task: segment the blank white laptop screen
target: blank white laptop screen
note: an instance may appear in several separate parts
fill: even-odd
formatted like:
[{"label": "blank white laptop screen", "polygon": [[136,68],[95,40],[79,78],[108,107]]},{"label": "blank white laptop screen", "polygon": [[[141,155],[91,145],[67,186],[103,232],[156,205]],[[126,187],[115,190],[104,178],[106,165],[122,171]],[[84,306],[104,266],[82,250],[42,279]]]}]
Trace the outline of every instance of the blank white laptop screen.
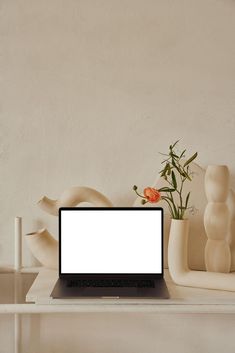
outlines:
[{"label": "blank white laptop screen", "polygon": [[149,210],[88,210],[61,210],[61,274],[162,274],[162,223],[161,210]]}]

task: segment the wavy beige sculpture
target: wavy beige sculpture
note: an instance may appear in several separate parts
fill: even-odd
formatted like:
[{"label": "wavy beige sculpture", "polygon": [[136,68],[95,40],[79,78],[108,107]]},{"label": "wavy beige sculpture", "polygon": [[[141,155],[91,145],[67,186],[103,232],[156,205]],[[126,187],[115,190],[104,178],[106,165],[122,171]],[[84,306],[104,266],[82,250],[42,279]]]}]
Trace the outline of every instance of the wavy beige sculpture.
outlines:
[{"label": "wavy beige sculpture", "polygon": [[227,201],[230,212],[230,228],[228,240],[230,245],[231,257],[231,271],[235,271],[235,194],[233,190],[230,191]]},{"label": "wavy beige sculpture", "polygon": [[176,284],[184,286],[195,287],[220,290],[235,291],[235,273],[221,273],[201,271],[193,271],[189,269],[188,264],[188,244],[189,224],[189,220],[172,220],[169,240],[168,251],[168,259],[169,271],[171,276],[173,280]]},{"label": "wavy beige sculpture", "polygon": [[[51,215],[58,216],[58,211],[60,207],[73,207],[77,205],[82,202],[87,202],[92,204],[96,206],[105,207],[112,207],[113,205],[109,199],[99,192],[91,188],[85,187],[73,187],[64,191],[58,200],[52,200],[44,196],[38,203],[39,207]],[[26,241],[29,248],[36,259],[45,267],[53,269],[58,269],[58,242],[46,229],[42,229],[35,232],[30,233],[26,234]]]},{"label": "wavy beige sculpture", "polygon": [[230,249],[229,238],[231,227],[231,222],[230,211],[227,202],[229,191],[229,171],[227,166],[221,165],[208,165],[205,176],[205,190],[208,202],[204,215],[204,225],[208,239],[205,248],[205,262],[207,271],[212,272],[216,272],[229,273],[231,269],[231,253]]},{"label": "wavy beige sculpture", "polygon": [[60,207],[73,207],[77,205],[82,202],[87,202],[100,207],[112,207],[113,205],[109,199],[99,192],[94,189],[87,187],[73,187],[68,189],[63,192],[58,200],[52,200],[45,196],[38,202],[39,207],[49,214],[56,216],[58,215],[58,211]]}]

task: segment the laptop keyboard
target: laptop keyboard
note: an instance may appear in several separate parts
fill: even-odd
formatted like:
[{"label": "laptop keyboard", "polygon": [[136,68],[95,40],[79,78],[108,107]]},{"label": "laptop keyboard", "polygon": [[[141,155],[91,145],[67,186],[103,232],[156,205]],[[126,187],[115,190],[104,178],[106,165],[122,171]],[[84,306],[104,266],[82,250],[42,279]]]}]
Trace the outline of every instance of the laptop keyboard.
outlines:
[{"label": "laptop keyboard", "polygon": [[123,279],[111,280],[107,279],[103,280],[97,280],[91,279],[87,280],[83,279],[85,280],[68,280],[67,287],[81,287],[79,288],[86,287],[125,287],[146,288],[155,288],[154,281],[150,280],[127,280]]}]

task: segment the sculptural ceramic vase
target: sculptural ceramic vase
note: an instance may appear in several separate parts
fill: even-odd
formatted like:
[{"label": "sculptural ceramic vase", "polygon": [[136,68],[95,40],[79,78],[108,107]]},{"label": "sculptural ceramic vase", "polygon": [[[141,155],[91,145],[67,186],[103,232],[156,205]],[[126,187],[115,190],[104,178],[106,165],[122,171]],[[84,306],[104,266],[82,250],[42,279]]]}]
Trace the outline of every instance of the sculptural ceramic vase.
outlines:
[{"label": "sculptural ceramic vase", "polygon": [[231,225],[229,211],[226,202],[228,196],[229,186],[229,172],[227,166],[217,165],[209,165],[206,171],[205,180],[205,190],[208,202],[204,215],[204,223],[205,229],[208,239],[205,248],[205,263],[207,271],[214,272],[221,272],[226,273],[230,272],[231,266],[231,253],[228,241],[230,233],[230,227]]},{"label": "sculptural ceramic vase", "polygon": [[[111,207],[113,206],[110,200],[101,193],[94,189],[86,187],[72,187],[64,191],[57,200],[52,200],[45,196],[38,202],[39,207],[51,215],[58,216],[58,212],[60,207],[73,207],[77,205],[82,202],[89,202],[95,206],[104,207]],[[42,229],[35,232],[30,233],[26,234],[26,241],[29,248],[34,256],[44,267],[54,269],[58,269],[58,242],[46,229]]]},{"label": "sculptural ceramic vase", "polygon": [[179,283],[178,274],[186,273],[188,270],[189,272],[187,255],[188,253],[188,244],[189,224],[189,220],[187,219],[180,220],[176,219],[172,219],[171,222],[168,247],[168,261],[169,271],[171,276],[175,283]]},{"label": "sculptural ceramic vase", "polygon": [[111,201],[101,193],[94,189],[87,187],[72,187],[65,190],[60,196],[57,200],[53,200],[45,196],[40,200],[38,202],[38,206],[46,212],[54,216],[58,216],[58,211],[60,207],[76,207],[79,203],[86,202],[90,203],[95,206],[100,207],[112,207],[113,205]]},{"label": "sculptural ceramic vase", "polygon": [[58,267],[58,243],[50,233],[44,228],[35,232],[30,233],[26,234],[25,238],[28,246],[32,252],[35,257],[39,260],[41,264],[47,268],[53,269],[57,269]]}]

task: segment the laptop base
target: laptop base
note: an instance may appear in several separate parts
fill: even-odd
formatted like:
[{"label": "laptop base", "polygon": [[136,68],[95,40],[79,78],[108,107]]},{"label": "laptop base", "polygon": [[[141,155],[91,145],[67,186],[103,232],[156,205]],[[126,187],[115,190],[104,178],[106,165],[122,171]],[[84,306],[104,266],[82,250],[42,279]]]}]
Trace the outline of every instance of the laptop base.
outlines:
[{"label": "laptop base", "polygon": [[169,293],[164,279],[161,278],[154,280],[155,287],[149,287],[140,288],[136,287],[68,287],[68,280],[60,278],[57,282],[50,296],[55,299],[68,298],[116,298],[146,298],[165,299],[169,299]]}]

